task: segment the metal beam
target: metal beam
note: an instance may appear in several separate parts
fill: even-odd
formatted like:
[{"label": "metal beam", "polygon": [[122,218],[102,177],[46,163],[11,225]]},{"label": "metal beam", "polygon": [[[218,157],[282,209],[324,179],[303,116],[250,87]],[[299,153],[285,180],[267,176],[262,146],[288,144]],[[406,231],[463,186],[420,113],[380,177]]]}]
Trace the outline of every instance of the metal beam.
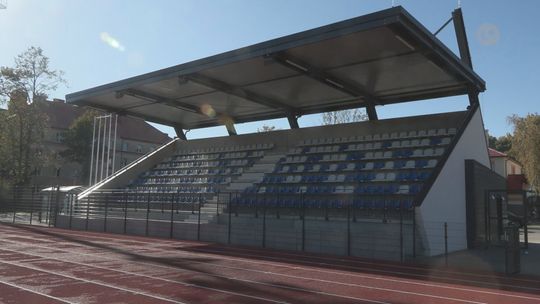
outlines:
[{"label": "metal beam", "polygon": [[298,120],[296,115],[288,115],[287,118],[291,129],[298,129],[299,127]]},{"label": "metal beam", "polygon": [[258,94],[244,89],[236,86],[233,86],[222,81],[211,78],[200,74],[195,73],[187,75],[183,76],[180,76],[180,79],[186,79],[193,82],[224,93],[234,96],[275,109],[281,109],[287,113],[297,113],[297,109],[281,102]]},{"label": "metal beam", "polygon": [[175,132],[178,138],[182,140],[187,140],[187,138],[182,128],[178,127],[174,127]]},{"label": "metal beam", "polygon": [[109,112],[114,113],[120,116],[129,116],[164,125],[181,128],[181,126],[177,123],[159,118],[137,113],[131,112],[129,110],[110,107],[103,105],[99,105],[89,102],[84,105],[86,106],[100,110],[104,110]]},{"label": "metal beam", "polygon": [[456,8],[452,13],[452,17],[456,35],[461,61],[465,63],[469,67],[472,69],[472,61],[466,33],[465,26],[462,13],[461,8]]},{"label": "metal beam", "polygon": [[[452,13],[452,17],[457,41],[461,60],[463,63],[472,69],[472,60],[468,43],[465,26],[462,13],[461,8],[456,8]],[[479,94],[477,89],[471,86],[470,86],[468,90],[468,94],[470,105],[479,104],[479,100],[478,96]]]},{"label": "metal beam", "polygon": [[479,105],[479,94],[477,90],[473,89],[470,88],[468,94],[469,101],[470,105]]},{"label": "metal beam", "polygon": [[226,122],[228,123],[225,123],[225,126],[229,135],[232,136],[236,136],[237,134],[237,132],[235,128],[234,123],[230,122]]},{"label": "metal beam", "polygon": [[436,36],[453,20],[453,17],[452,17],[448,20],[435,32],[434,33],[433,35]]},{"label": "metal beam", "polygon": [[[151,93],[135,89],[129,89],[117,92],[117,98],[121,98],[124,95],[128,95],[137,98],[148,100],[154,103],[164,104],[172,107],[193,113],[204,115],[198,106],[171,99],[164,97]],[[145,106],[144,104],[138,105],[135,107]]]},{"label": "metal beam", "polygon": [[[193,113],[198,114],[207,118],[215,118],[208,116],[208,113],[204,113],[200,107],[192,104],[187,103],[177,100],[163,97],[158,95],[135,89],[130,89],[116,93],[128,95],[138,98],[149,100],[153,103],[165,104],[172,107]],[[215,111],[215,117],[228,117],[234,119],[231,115],[226,115],[222,113]],[[144,105],[139,105],[136,107],[142,106],[146,106]]]},{"label": "metal beam", "polygon": [[309,65],[301,60],[282,53],[276,53],[265,56],[271,58],[282,65],[296,71],[322,83],[351,96],[362,98],[365,102],[365,106],[370,120],[376,120],[378,119],[375,107],[376,104],[383,104],[374,95],[361,85],[352,83],[331,75],[320,69]]}]

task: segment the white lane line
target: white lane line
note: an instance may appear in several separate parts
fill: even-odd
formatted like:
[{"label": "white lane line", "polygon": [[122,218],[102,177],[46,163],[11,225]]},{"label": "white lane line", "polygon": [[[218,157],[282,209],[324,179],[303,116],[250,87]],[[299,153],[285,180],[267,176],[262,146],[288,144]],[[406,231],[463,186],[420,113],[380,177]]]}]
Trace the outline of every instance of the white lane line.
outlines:
[{"label": "white lane line", "polygon": [[[307,289],[261,282],[238,278],[212,274],[208,274],[203,272],[186,269],[181,269],[149,263],[141,262],[131,262],[134,263],[148,265],[154,267],[158,266],[162,268],[172,269],[172,270],[198,273],[199,274],[203,274],[214,277],[227,279],[266,286],[274,287],[282,289],[287,289],[304,292],[341,298],[380,304],[389,304],[391,303],[379,301],[330,293]],[[275,303],[287,303],[287,302],[275,300],[233,292],[216,289],[190,283],[186,283],[179,281],[162,278],[126,271],[99,266],[79,262],[69,261],[35,254],[25,253],[24,254],[62,262],[74,264],[88,267],[127,274],[135,276],[139,276],[157,280],[180,284],[186,286],[195,287],[222,292],[245,297],[262,300]],[[0,251],[18,252],[16,250],[2,248]],[[110,261],[126,262],[125,260],[109,259]],[[76,253],[83,255],[88,255],[92,256],[93,254]],[[473,303],[486,304],[481,302],[469,302]],[[65,251],[68,253],[75,253],[73,252]],[[46,271],[44,270],[38,270],[39,271]],[[365,287],[371,289],[371,287]]]},{"label": "white lane line", "polygon": [[[430,271],[430,273],[436,273],[454,275],[464,275],[476,277],[501,279],[509,281],[518,281],[535,283],[539,283],[539,280],[533,280],[517,278],[511,278],[499,275],[495,273],[492,275],[455,271],[435,269],[425,268],[414,266],[395,264],[385,264],[383,260],[381,263],[337,258],[318,256],[306,256],[304,255],[286,252],[269,252],[271,253],[275,253],[280,256],[275,258],[291,259],[281,256],[289,256],[298,258],[298,261],[303,261],[307,258],[308,259],[312,258],[322,260],[333,261],[357,264],[364,264],[385,267],[403,268],[404,269],[411,270]],[[234,250],[236,252],[251,252],[258,253],[258,256],[269,257],[259,250],[246,248],[230,248],[219,246],[216,251],[225,252],[230,249]],[[322,262],[316,262],[310,261],[311,264],[328,265],[336,266],[335,265]],[[516,285],[506,284],[503,286],[516,287],[521,287]],[[336,265],[343,267],[348,267],[352,265]],[[471,281],[474,282],[481,282],[479,281]]]},{"label": "white lane line", "polygon": [[[225,250],[211,250],[205,249],[204,252],[213,257],[216,255],[220,258],[230,260],[243,261],[254,264],[258,264],[275,265],[288,268],[297,269],[349,276],[364,278],[370,278],[380,280],[418,285],[429,287],[435,287],[447,289],[471,292],[524,299],[540,300],[540,298],[534,298],[525,296],[480,290],[434,284],[421,283],[404,280],[390,279],[377,277],[373,277],[347,273],[294,266],[288,266],[285,264],[281,264],[262,262],[239,258],[228,258],[218,254]],[[504,284],[499,284],[480,281],[432,276],[420,274],[415,274],[386,270],[375,269],[352,266],[349,269],[353,268],[357,270],[367,270],[376,271],[381,273],[396,274],[430,278],[436,278],[444,280],[479,284],[493,286],[497,288],[504,287],[512,287],[517,289],[521,289],[538,291],[538,288],[526,287]],[[345,268],[343,265],[336,265],[325,263],[295,260],[293,259],[250,254],[235,253],[239,255],[251,257],[261,257],[277,261],[296,262],[300,262],[312,264],[318,266],[320,265]],[[97,236],[90,236],[90,238],[104,239],[109,241],[116,238],[109,238]],[[66,233],[62,231],[62,233],[80,236],[89,236],[73,233]],[[246,249],[245,251],[259,252],[260,251]],[[152,245],[145,242],[137,241],[146,245]],[[249,272],[254,270],[241,269]],[[96,254],[108,254],[107,252]],[[160,250],[167,252],[164,248]],[[199,249],[198,254],[203,250]],[[221,264],[220,267],[227,267]],[[274,275],[281,275],[278,272]],[[205,263],[208,264],[217,265],[212,263]],[[88,246],[86,245],[78,245],[79,246]],[[441,283],[444,284],[451,284],[449,283]],[[128,248],[131,250],[134,248]]]},{"label": "white lane line", "polygon": [[97,285],[112,289],[115,289],[130,293],[144,296],[163,301],[179,304],[187,304],[187,303],[174,300],[152,295],[148,293],[120,287],[102,283],[97,281],[85,279],[69,275],[54,272],[34,267],[27,266],[22,264],[4,261],[0,261],[1,264],[5,264],[22,268],[30,269],[31,270],[45,273],[57,276],[59,276],[83,282]]},{"label": "white lane line", "polygon": [[[2,284],[15,288],[31,293],[35,294],[51,299],[64,303],[68,303],[71,304],[76,302],[71,302],[64,300],[60,298],[45,294],[31,289],[27,288],[14,284],[4,281],[0,280],[0,284]],[[0,297],[1,299],[1,294]]]},{"label": "white lane line", "polygon": [[[370,270],[382,273],[406,275],[419,277],[434,278],[451,281],[481,284],[484,285],[493,286],[498,288],[503,287],[510,287],[518,289],[532,290],[536,291],[540,290],[536,288],[504,284],[498,284],[481,281],[468,280],[464,279],[451,278],[436,276],[431,276],[420,274],[414,274],[394,271],[365,268],[352,266],[347,269],[353,268],[357,270]],[[325,263],[305,261],[300,261],[292,259],[250,254],[245,253],[245,254],[236,252],[237,255],[251,257],[262,257],[276,261],[297,262],[301,262],[319,266],[319,265],[345,268],[345,266],[339,265],[334,265]],[[455,287],[437,285],[433,284],[432,286],[437,286],[441,288],[449,288],[453,289],[500,295],[511,297],[518,297],[520,296],[484,291],[465,289],[458,289]],[[214,254],[223,259],[230,259],[218,254],[224,250],[219,250],[199,249],[197,253],[205,252],[208,254]],[[309,270],[326,273],[339,274],[339,272],[324,270],[313,269],[296,266],[292,268],[298,269]],[[93,238],[109,240],[109,238],[101,237],[98,236]],[[258,262],[256,263],[272,265],[273,263]],[[283,267],[290,267],[282,264],[273,264],[275,265],[279,265]],[[252,260],[246,260],[247,262],[254,263]],[[352,275],[348,273],[343,273],[343,275]],[[412,285],[416,282],[408,282]],[[78,246],[88,246],[86,245],[82,245],[78,244]],[[162,251],[166,251],[165,249],[161,249]],[[442,283],[446,285],[450,283]],[[128,249],[133,250],[133,247]],[[71,234],[70,232],[65,234]],[[148,245],[150,244],[146,243],[144,244]],[[423,284],[421,283],[415,283],[418,284]],[[73,234],[78,236],[78,234]]]},{"label": "white lane line", "polygon": [[[334,268],[341,268],[352,269],[362,271],[368,270],[383,273],[403,275],[413,276],[417,277],[434,278],[451,281],[470,283],[475,283],[485,285],[491,285],[497,287],[507,287],[535,291],[540,291],[540,288],[529,287],[525,287],[517,285],[501,284],[497,284],[484,281],[480,281],[440,276],[428,275],[398,271],[384,270],[372,268],[355,266],[337,265],[332,264],[293,259],[274,257],[261,255],[237,253],[236,254],[240,256],[269,259],[270,260],[281,261],[289,263],[301,262],[302,263],[311,264],[317,266],[330,266]],[[203,252],[219,256],[227,251],[221,250],[198,249],[190,252]]]},{"label": "white lane line", "polygon": [[[196,254],[192,253],[186,253],[183,251],[182,253],[176,252],[174,253],[181,254],[186,257],[195,257],[199,255],[210,257],[218,257],[224,260],[229,260],[254,264],[282,267],[298,270],[318,272],[345,276],[384,281],[428,287],[432,287],[451,290],[462,291],[485,294],[508,297],[535,300],[540,300],[540,298],[494,292],[482,290],[427,283],[423,283],[407,280],[393,279],[377,276],[353,274],[344,272],[321,270],[314,268],[309,268],[297,266],[289,266],[286,264],[266,262],[255,261],[243,258],[231,258],[212,253],[202,254],[198,252]],[[321,279],[306,277],[286,275],[279,273],[229,266],[222,265],[208,262],[191,262],[195,264],[206,264],[220,267],[253,272],[257,272],[279,276],[287,276],[293,278],[306,279],[310,280],[321,281]],[[109,252],[93,253],[83,253],[76,251],[72,251],[65,249],[61,250],[68,253],[74,253],[102,258],[103,258],[103,255],[110,254]],[[169,269],[178,269],[160,265],[150,263],[136,262],[147,265],[152,265]],[[47,246],[33,245],[31,246],[59,250]],[[121,261],[123,260],[106,257],[105,258],[112,261]],[[167,250],[161,249],[160,252],[168,253]],[[81,245],[77,245],[82,249],[86,248]],[[329,281],[338,284],[343,284],[339,282]],[[464,300],[455,299],[462,302]],[[493,284],[499,286],[501,285]],[[359,285],[360,287],[364,285]]]},{"label": "white lane line", "polygon": [[[8,251],[21,254],[28,255],[36,257],[35,261],[53,260],[65,263],[68,263],[87,267],[105,270],[115,272],[152,279],[166,282],[170,283],[179,284],[188,287],[192,287],[215,291],[222,293],[250,298],[274,303],[288,303],[282,301],[274,300],[262,297],[255,296],[224,290],[203,286],[197,284],[187,283],[181,281],[173,280],[132,272],[100,266],[95,266],[97,265],[73,261],[36,254],[28,253],[27,252],[21,253],[15,250],[3,248],[1,248],[0,251]],[[75,253],[69,251],[63,250],[68,253]],[[29,261],[27,260],[23,260],[24,262]],[[82,253],[81,253],[81,255],[87,255]],[[117,261],[122,261],[120,260],[114,260]],[[173,268],[177,270],[177,268]]]},{"label": "white lane line", "polygon": [[[459,302],[475,304],[480,304],[485,302],[479,302],[441,296],[425,293],[412,292],[408,291],[371,286],[360,284],[346,283],[320,279],[300,276],[289,275],[267,271],[249,270],[244,268],[228,266],[224,266],[211,263],[197,262],[191,262],[195,264],[208,264],[219,267],[260,273],[296,279],[326,283],[358,288],[370,289],[403,294],[414,295],[424,297],[448,300]],[[114,270],[106,267],[96,266],[84,263],[71,261],[67,261],[50,257],[35,254],[25,253],[25,254],[38,257],[77,264],[88,267],[92,267],[114,271],[124,272],[131,275],[139,275],[156,279],[162,279],[153,277],[114,269]],[[225,276],[213,274],[206,274],[212,276],[256,283],[260,283],[261,282],[234,278],[230,278]],[[155,266],[157,264],[141,262],[134,262],[141,264]],[[161,267],[166,267],[167,269],[180,270],[177,268],[158,265]],[[184,270],[190,272],[203,273],[203,272],[191,270]],[[0,249],[1,250],[16,252],[16,250],[6,249]],[[65,249],[65,252],[73,254],[74,252]],[[104,258],[115,261],[121,261],[117,259]],[[392,282],[404,283],[402,281],[396,280]],[[91,256],[94,254],[86,254],[82,254]]]}]

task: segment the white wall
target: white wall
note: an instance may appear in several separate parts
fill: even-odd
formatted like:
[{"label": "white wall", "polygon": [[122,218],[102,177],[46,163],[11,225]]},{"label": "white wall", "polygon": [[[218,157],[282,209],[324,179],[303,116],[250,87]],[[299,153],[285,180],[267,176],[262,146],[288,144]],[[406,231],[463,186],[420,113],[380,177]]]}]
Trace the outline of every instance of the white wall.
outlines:
[{"label": "white wall", "polygon": [[490,162],[488,154],[484,129],[480,109],[478,109],[468,125],[429,192],[422,204],[417,210],[417,221],[425,252],[428,255],[436,255],[444,253],[444,222],[448,223],[448,248],[449,252],[460,250],[467,248],[466,227],[465,159],[473,159],[490,168]]},{"label": "white wall", "polygon": [[506,162],[505,158],[501,157],[497,157],[495,158],[491,158],[492,170],[496,172],[498,174],[506,178],[507,175],[506,170]]}]

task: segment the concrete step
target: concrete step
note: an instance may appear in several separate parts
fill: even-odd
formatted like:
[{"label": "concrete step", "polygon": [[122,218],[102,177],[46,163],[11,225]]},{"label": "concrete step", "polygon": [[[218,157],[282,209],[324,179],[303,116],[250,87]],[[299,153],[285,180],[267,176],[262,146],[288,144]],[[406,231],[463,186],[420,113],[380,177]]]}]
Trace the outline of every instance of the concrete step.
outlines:
[{"label": "concrete step", "polygon": [[225,188],[225,192],[230,192],[241,191],[250,186],[256,183],[261,182],[265,174],[273,171],[278,160],[285,155],[282,153],[276,153],[274,154],[267,154],[251,167],[245,170],[244,173],[237,178],[233,181]]}]

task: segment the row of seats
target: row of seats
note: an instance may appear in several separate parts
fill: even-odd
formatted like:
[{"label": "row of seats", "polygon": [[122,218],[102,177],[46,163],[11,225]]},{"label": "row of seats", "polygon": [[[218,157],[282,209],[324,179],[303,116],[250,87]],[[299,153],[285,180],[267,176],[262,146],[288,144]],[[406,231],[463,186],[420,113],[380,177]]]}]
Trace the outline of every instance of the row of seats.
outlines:
[{"label": "row of seats", "polygon": [[178,203],[197,203],[199,202],[203,203],[207,201],[207,198],[203,195],[185,195],[176,193],[172,193],[169,195],[155,195],[160,193],[155,193],[149,192],[145,194],[130,195],[126,198],[128,202],[145,203],[172,203],[170,202]]},{"label": "row of seats", "polygon": [[176,185],[183,184],[213,184],[230,183],[232,177],[219,176],[221,177],[193,177],[186,176],[182,177],[170,177],[154,178],[142,179],[136,184],[145,185],[155,185],[176,184]]},{"label": "row of seats", "polygon": [[182,161],[203,160],[226,159],[237,159],[254,157],[256,158],[264,156],[265,150],[254,150],[252,151],[229,152],[225,153],[211,153],[191,154],[187,154],[177,155],[173,156],[165,161]]},{"label": "row of seats", "polygon": [[354,151],[375,150],[386,149],[409,148],[443,145],[448,145],[451,141],[451,137],[445,137],[441,138],[438,137],[434,138],[428,138],[408,140],[408,139],[403,140],[383,141],[353,144],[329,145],[322,145],[303,147],[294,148],[291,154],[302,154],[325,153],[332,153],[344,151]]},{"label": "row of seats", "polygon": [[281,163],[308,163],[319,162],[342,161],[365,160],[389,159],[410,158],[436,157],[441,156],[444,152],[445,148],[428,148],[424,149],[403,149],[391,151],[363,152],[335,153],[330,154],[304,155],[288,155]]},{"label": "row of seats", "polygon": [[206,161],[195,161],[179,162],[175,161],[163,162],[156,166],[156,169],[161,169],[182,168],[194,168],[192,167],[201,168],[212,168],[230,166],[251,166],[255,161],[251,159],[235,159],[233,160]]},{"label": "row of seats", "polygon": [[142,185],[130,186],[130,190],[143,193],[202,193],[214,193],[217,191],[213,185],[201,186],[179,186],[157,185],[152,186]]},{"label": "row of seats", "polygon": [[222,146],[205,148],[193,150],[181,150],[176,154],[183,155],[198,155],[204,153],[208,153],[231,152],[243,151],[256,150],[268,150],[273,148],[275,146],[271,143],[259,143],[257,144],[244,145],[232,146]]},{"label": "row of seats", "polygon": [[321,174],[287,175],[268,175],[263,178],[262,184],[281,183],[339,183],[362,182],[396,181],[424,181],[428,179],[431,173],[430,171],[404,171],[400,172],[380,172],[376,173],[372,172],[344,174],[327,174],[319,175]]},{"label": "row of seats", "polygon": [[384,140],[397,139],[410,138],[432,136],[438,136],[455,135],[457,130],[454,128],[441,128],[439,129],[417,130],[397,132],[376,134],[359,135],[347,137],[323,138],[317,138],[304,140],[299,144],[302,146],[328,144],[341,143]]},{"label": "row of seats", "polygon": [[419,193],[423,186],[421,183],[407,184],[394,183],[380,184],[367,183],[369,184],[351,185],[328,185],[314,184],[301,186],[281,185],[271,185],[249,187],[244,190],[244,194],[305,194],[309,195],[314,194],[349,194],[353,193],[370,195],[368,194],[383,194],[390,195],[394,194],[413,195]]},{"label": "row of seats", "polygon": [[412,208],[414,200],[410,198],[365,198],[343,199],[320,199],[306,198],[302,199],[286,197],[273,197],[267,198],[245,197],[234,197],[231,202],[233,207],[238,206],[254,207],[287,208],[346,208],[351,207],[359,209],[375,210],[392,209],[398,209],[407,210]]},{"label": "row of seats", "polygon": [[143,173],[142,177],[154,177],[161,176],[165,177],[188,176],[203,176],[226,175],[235,175],[242,174],[244,170],[242,167],[230,167],[218,169],[216,168],[198,169],[182,169],[160,170],[153,170]]},{"label": "row of seats", "polygon": [[289,165],[277,165],[273,173],[286,173],[319,172],[330,172],[353,171],[387,170],[413,169],[434,168],[437,163],[436,159],[421,159],[417,160],[382,161],[376,162],[356,162],[324,164]]}]

